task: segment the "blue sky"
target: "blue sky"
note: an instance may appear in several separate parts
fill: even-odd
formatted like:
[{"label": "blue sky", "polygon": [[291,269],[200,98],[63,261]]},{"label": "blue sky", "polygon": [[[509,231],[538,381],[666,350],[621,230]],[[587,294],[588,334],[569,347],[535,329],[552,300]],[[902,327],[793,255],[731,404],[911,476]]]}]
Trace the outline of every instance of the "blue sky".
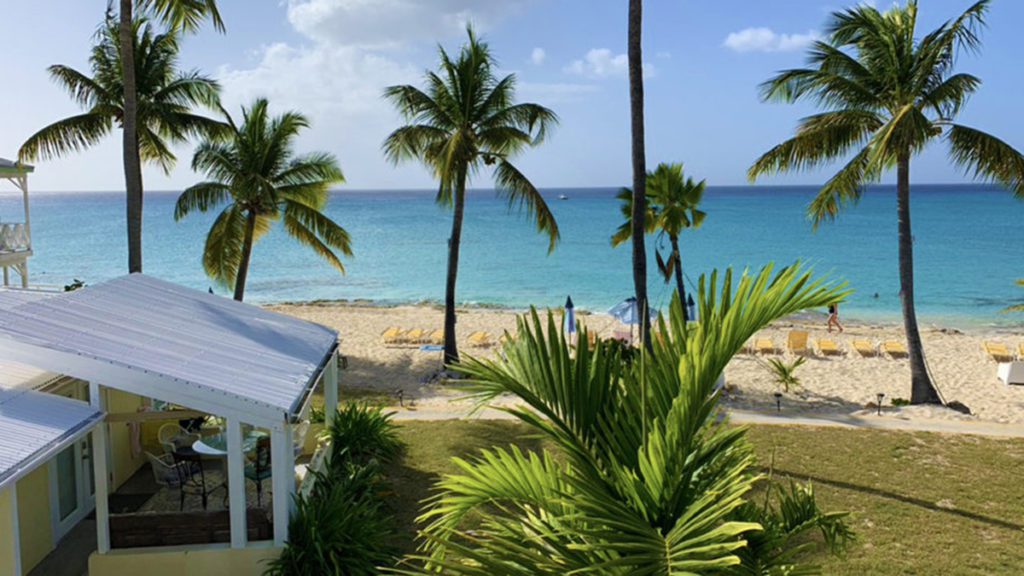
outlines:
[{"label": "blue sky", "polygon": [[[348,179],[347,187],[355,189],[432,188],[430,177],[419,165],[392,167],[381,157],[380,142],[401,120],[379,96],[385,85],[419,82],[424,69],[434,65],[436,43],[455,48],[464,39],[463,22],[471,20],[491,44],[504,71],[518,74],[521,98],[552,107],[562,121],[550,142],[523,155],[518,164],[540,186],[620,186],[630,181],[628,87],[625,74],[626,0],[219,0],[228,31],[224,36],[207,29],[184,41],[182,67],[200,69],[222,81],[224,101],[232,111],[258,96],[268,96],[276,109],[298,109],[311,117],[314,126],[298,142],[302,150],[325,150],[336,154]],[[813,111],[808,107],[760,103],[756,87],[776,70],[801,65],[803,45],[820,30],[829,12],[849,3],[829,0],[648,0],[645,4],[644,58],[647,64],[647,156],[651,167],[660,161],[684,161],[688,172],[715,185],[745,184],[745,170],[758,155],[790,135],[798,118]],[[4,79],[0,97],[0,156],[12,158],[21,142],[40,126],[76,112],[76,106],[49,80],[44,68],[56,62],[87,70],[88,48],[106,5],[106,0],[49,0],[45,2],[8,2],[0,26]],[[991,132],[1024,149],[1024,121],[1019,96],[1024,90],[1018,59],[1023,50],[1017,23],[1024,21],[1024,1],[994,0],[980,56],[962,56],[958,67],[981,77],[984,83],[960,120]],[[33,186],[38,190],[122,190],[119,139],[116,135],[92,151],[38,164]],[[921,156],[911,168],[917,182],[963,182],[939,146]],[[191,148],[178,148],[179,166],[169,177],[151,168],[144,173],[148,189],[180,189],[199,180],[188,168]],[[968,0],[921,0],[921,29],[929,29],[967,8]],[[769,178],[764,183],[817,184],[828,174],[821,172]]]}]

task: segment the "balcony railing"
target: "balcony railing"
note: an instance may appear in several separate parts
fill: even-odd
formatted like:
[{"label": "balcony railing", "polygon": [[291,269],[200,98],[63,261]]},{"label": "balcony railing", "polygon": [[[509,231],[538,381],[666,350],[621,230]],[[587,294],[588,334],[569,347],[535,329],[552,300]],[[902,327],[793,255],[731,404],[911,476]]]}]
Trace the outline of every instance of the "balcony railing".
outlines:
[{"label": "balcony railing", "polygon": [[30,240],[24,223],[0,223],[0,252],[18,252],[30,250]]}]

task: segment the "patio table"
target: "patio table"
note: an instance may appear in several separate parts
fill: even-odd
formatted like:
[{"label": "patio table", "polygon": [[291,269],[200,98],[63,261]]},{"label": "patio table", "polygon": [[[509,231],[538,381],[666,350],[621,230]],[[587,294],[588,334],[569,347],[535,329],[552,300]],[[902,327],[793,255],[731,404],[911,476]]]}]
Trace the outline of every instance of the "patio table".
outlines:
[{"label": "patio table", "polygon": [[[227,457],[227,437],[222,433],[200,438],[193,443],[192,448],[195,452],[203,456],[214,457]],[[242,445],[244,454],[253,451],[259,438],[267,436],[266,432],[254,431],[244,435]]]}]

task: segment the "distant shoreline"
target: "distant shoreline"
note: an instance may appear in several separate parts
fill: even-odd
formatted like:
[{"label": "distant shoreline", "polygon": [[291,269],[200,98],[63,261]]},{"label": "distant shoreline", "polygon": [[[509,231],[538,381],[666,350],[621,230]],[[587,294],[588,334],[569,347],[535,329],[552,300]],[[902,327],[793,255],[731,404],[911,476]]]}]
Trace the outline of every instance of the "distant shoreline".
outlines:
[{"label": "distant shoreline", "polygon": [[[401,302],[377,301],[370,299],[316,299],[312,300],[296,300],[256,303],[263,307],[309,307],[365,309],[383,310],[405,308],[415,308],[442,311],[444,307],[441,302],[432,300]],[[1014,321],[1007,317],[1007,323],[995,323],[976,318],[962,317],[934,317],[918,315],[920,328],[941,331],[954,330],[969,333],[1024,334],[1024,320]],[[888,328],[902,328],[901,316],[897,313],[886,317],[875,316],[841,315],[841,322],[852,326],[865,327],[874,326]],[[458,310],[481,312],[514,313],[520,314],[528,312],[531,307],[483,303],[461,303],[456,306]],[[827,313],[808,310],[793,315],[778,322],[784,323],[819,324],[825,326]],[[607,316],[606,311],[578,308],[576,313],[582,316]],[[559,307],[546,308],[536,307],[540,311],[551,310],[557,312],[563,308]]]}]

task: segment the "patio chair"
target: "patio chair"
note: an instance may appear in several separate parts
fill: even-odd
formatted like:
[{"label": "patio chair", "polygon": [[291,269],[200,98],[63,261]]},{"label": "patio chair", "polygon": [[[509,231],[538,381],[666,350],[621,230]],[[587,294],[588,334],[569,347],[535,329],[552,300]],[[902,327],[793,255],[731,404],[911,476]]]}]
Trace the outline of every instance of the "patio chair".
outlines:
[{"label": "patio chair", "polygon": [[902,342],[895,340],[890,340],[883,343],[882,348],[892,359],[908,358],[908,352],[905,346]]},{"label": "patio chair", "polygon": [[390,327],[381,334],[383,343],[387,345],[392,344],[397,344],[406,331],[398,327]]},{"label": "patio chair", "polygon": [[777,350],[773,341],[771,338],[755,338],[753,350],[757,353],[762,355],[769,354],[775,354]]},{"label": "patio chair", "polygon": [[185,499],[187,495],[200,496],[203,510],[208,510],[208,496],[219,488],[225,488],[225,501],[227,497],[226,484],[210,487],[207,482],[206,473],[201,456],[190,448],[182,448],[173,452],[174,467],[179,479],[180,501],[180,511],[184,510]]},{"label": "patio chair", "polygon": [[176,490],[180,485],[180,476],[177,468],[180,464],[176,464],[172,454],[165,454],[161,456],[157,456],[148,451],[144,452],[151,466],[155,483],[163,487]]},{"label": "patio chair", "polygon": [[842,355],[842,350],[834,340],[830,339],[819,339],[818,344],[819,352],[825,356],[837,356]]},{"label": "patio chair", "polygon": [[485,348],[493,346],[494,342],[491,336],[488,332],[478,331],[471,334],[467,339],[467,341],[471,347],[478,348]]},{"label": "patio chair", "polygon": [[430,333],[426,340],[427,343],[433,345],[444,345],[444,329],[437,329]]},{"label": "patio chair", "polygon": [[853,341],[854,349],[863,357],[873,357],[878,355],[878,352],[875,346],[871,341],[862,339],[857,339]]},{"label": "patio chair", "polygon": [[166,454],[172,454],[182,448],[190,448],[193,443],[201,437],[196,433],[190,433],[178,424],[173,423],[169,423],[162,426],[158,431],[157,437],[159,442],[164,449]]},{"label": "patio chair", "polygon": [[257,440],[255,453],[251,458],[244,471],[245,477],[256,484],[258,506],[262,508],[262,484],[264,480],[270,479],[272,475],[271,458],[271,446],[269,437],[262,437]]},{"label": "patio chair", "polygon": [[792,354],[809,356],[813,354],[808,344],[808,332],[795,330],[789,332],[787,339],[787,348]]},{"label": "patio chair", "polygon": [[1006,344],[988,341],[982,343],[983,348],[991,359],[998,363],[1012,361],[1013,357]]}]

